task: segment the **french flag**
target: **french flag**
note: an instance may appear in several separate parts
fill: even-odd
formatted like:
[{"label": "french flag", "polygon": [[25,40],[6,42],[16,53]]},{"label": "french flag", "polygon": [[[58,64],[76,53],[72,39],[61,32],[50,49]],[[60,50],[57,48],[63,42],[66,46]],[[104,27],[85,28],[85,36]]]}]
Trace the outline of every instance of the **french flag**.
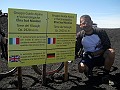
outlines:
[{"label": "french flag", "polygon": [[56,42],[56,38],[48,38],[48,44],[55,44]]}]

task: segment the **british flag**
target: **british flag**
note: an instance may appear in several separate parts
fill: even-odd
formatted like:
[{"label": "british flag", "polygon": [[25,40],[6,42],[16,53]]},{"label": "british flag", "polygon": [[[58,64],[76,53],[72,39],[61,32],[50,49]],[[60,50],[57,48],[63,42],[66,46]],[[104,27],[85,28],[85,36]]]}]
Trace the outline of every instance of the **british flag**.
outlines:
[{"label": "british flag", "polygon": [[19,62],[20,60],[20,56],[18,55],[14,55],[16,56],[10,56],[9,59],[10,62]]}]

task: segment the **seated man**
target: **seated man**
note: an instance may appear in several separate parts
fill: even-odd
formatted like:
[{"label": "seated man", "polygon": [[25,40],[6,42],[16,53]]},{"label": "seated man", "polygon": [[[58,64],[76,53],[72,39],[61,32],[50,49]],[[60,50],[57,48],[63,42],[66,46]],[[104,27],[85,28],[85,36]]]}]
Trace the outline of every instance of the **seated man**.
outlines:
[{"label": "seated man", "polygon": [[92,21],[90,16],[88,15],[84,15],[80,17],[80,28],[84,30],[81,30],[81,31],[77,33],[76,46],[76,56],[79,51],[81,47],[82,49],[83,47],[83,52],[84,50],[81,61],[79,62],[78,67],[80,73],[85,72],[87,72],[93,69],[94,66],[104,66],[104,77],[109,76],[109,73],[112,66],[114,62],[115,56],[115,51],[111,48],[111,44],[109,38],[107,34],[104,30],[100,30],[94,29],[92,27],[93,21]]}]

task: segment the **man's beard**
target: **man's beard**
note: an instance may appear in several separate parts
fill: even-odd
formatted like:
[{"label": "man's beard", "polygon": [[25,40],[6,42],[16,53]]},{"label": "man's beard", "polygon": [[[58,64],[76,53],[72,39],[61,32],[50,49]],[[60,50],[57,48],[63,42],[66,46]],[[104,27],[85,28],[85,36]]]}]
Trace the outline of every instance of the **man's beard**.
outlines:
[{"label": "man's beard", "polygon": [[92,28],[88,27],[83,27],[82,29],[85,31],[88,31]]}]

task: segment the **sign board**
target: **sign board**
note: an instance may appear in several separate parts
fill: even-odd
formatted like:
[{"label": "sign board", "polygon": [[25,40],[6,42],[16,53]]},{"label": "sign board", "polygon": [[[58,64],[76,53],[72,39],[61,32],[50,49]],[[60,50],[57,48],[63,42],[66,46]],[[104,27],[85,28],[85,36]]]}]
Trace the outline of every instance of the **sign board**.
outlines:
[{"label": "sign board", "polygon": [[55,12],[43,11],[35,10],[17,9],[9,8],[8,11],[8,34],[9,41],[8,39],[9,44],[8,49],[9,60],[8,63],[9,67],[27,66],[31,65],[35,65],[49,63],[64,62],[70,60],[74,60],[75,49],[76,29],[76,19],[77,15],[76,14],[68,13]]}]

